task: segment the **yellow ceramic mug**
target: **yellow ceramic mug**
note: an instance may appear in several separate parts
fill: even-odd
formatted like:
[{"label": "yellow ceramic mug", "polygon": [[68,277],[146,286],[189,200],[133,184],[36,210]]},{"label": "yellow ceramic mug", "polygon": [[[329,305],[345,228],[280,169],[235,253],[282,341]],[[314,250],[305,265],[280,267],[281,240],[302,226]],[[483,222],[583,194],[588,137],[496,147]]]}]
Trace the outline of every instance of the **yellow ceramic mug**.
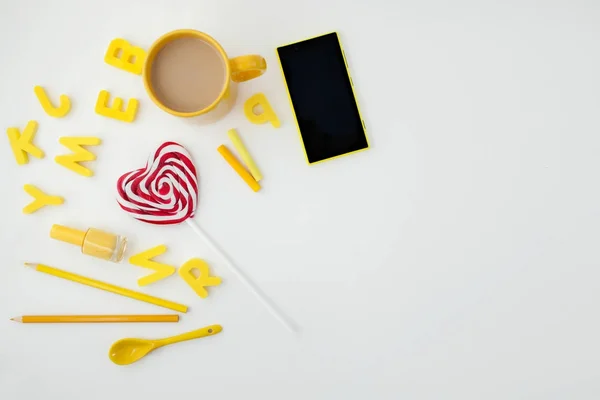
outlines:
[{"label": "yellow ceramic mug", "polygon": [[150,48],[143,68],[143,79],[146,90],[153,102],[166,112],[179,117],[195,117],[202,116],[204,120],[211,122],[225,115],[235,103],[236,91],[235,82],[243,82],[258,77],[266,71],[266,62],[263,57],[256,55],[248,55],[229,59],[221,45],[209,35],[195,30],[186,29],[169,32],[158,39]]}]

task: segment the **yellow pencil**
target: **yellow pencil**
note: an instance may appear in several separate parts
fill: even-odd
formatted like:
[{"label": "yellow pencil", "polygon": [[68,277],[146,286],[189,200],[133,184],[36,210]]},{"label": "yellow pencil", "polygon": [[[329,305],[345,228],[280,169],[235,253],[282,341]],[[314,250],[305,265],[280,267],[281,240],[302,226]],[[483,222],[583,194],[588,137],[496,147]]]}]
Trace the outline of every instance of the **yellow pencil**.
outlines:
[{"label": "yellow pencil", "polygon": [[179,315],[175,314],[171,314],[169,315],[43,315],[23,316],[11,318],[12,321],[24,323],[115,323],[138,322],[179,322]]},{"label": "yellow pencil", "polygon": [[257,182],[262,179],[262,175],[258,167],[255,163],[241,139],[235,129],[229,129],[228,134],[229,138],[251,174]]},{"label": "yellow pencil", "polygon": [[255,192],[260,191],[260,186],[252,176],[248,173],[240,162],[236,158],[228,149],[225,145],[220,145],[217,150],[229,164],[248,185]]},{"label": "yellow pencil", "polygon": [[107,291],[127,297],[184,313],[187,313],[187,306],[131,290],[82,276],[41,264],[29,263],[25,263],[26,266],[33,267],[38,271],[64,279],[68,280]]}]

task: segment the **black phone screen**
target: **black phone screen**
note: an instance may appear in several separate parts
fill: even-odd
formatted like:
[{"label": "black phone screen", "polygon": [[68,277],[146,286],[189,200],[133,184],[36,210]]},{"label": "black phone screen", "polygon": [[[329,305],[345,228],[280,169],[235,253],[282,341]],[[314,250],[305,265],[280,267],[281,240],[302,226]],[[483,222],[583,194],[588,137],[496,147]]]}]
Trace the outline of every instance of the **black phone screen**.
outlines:
[{"label": "black phone screen", "polygon": [[338,37],[336,33],[331,33],[319,37],[277,48],[283,72],[309,163],[313,163],[352,152],[368,148],[368,142],[351,83]]}]

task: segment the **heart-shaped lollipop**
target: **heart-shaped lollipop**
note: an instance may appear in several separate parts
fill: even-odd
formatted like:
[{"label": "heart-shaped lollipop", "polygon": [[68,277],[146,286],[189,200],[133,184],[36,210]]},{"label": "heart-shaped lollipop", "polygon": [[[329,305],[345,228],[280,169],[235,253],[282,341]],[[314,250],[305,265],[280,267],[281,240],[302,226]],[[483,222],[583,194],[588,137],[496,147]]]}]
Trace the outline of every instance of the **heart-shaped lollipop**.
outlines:
[{"label": "heart-shaped lollipop", "polygon": [[198,181],[194,164],[188,151],[182,146],[174,142],[164,142],[149,159],[145,167],[125,174],[120,177],[117,184],[118,196],[117,201],[121,208],[135,218],[141,221],[154,224],[177,224],[185,221],[205,242],[212,250],[221,256],[225,263],[231,270],[279,321],[289,329],[295,331],[295,326],[270,300],[235,264],[229,257],[200,227],[193,219],[198,203]]},{"label": "heart-shaped lollipop", "polygon": [[119,178],[117,186],[119,196],[117,200],[122,209],[138,220],[155,224],[178,224],[194,216],[198,201],[198,182],[195,167],[187,150],[179,144],[174,142],[166,142],[159,147],[149,159],[145,167],[126,173]]}]

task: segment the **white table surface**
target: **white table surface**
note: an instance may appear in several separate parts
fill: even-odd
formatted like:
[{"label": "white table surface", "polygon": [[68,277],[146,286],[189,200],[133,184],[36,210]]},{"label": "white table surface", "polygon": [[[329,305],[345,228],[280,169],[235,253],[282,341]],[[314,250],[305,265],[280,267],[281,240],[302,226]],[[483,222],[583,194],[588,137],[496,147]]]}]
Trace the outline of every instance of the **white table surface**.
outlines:
[{"label": "white table surface", "polygon": [[[0,298],[0,399],[109,399],[597,399],[600,395],[599,340],[600,138],[600,4],[596,1],[371,1],[178,0],[16,1],[0,4],[0,110],[1,129],[37,120],[40,124],[35,141],[47,155],[18,167],[5,136],[0,142],[2,179]],[[146,97],[140,78],[104,64],[103,55],[111,39],[121,36],[146,49],[159,35],[176,28],[196,28],[217,37],[230,56],[252,53],[264,54],[270,67],[265,76],[240,86],[240,101],[228,118],[203,128],[163,113]],[[275,46],[334,30],[340,32],[373,146],[369,151],[312,167],[306,166],[275,54]],[[8,320],[21,314],[118,313],[163,313],[163,309],[53,278],[22,267],[23,261],[37,261],[131,288],[146,271],[126,263],[112,264],[78,254],[78,248],[49,239],[48,232],[54,222],[81,228],[96,227],[128,236],[131,254],[163,243],[170,248],[160,260],[178,265],[193,257],[206,258],[225,283],[201,300],[177,275],[143,289],[149,293],[192,306],[179,324],[23,325]],[[188,226],[155,227],[135,221],[121,211],[115,201],[115,181],[125,171],[142,166],[148,155],[164,140],[177,140],[190,149],[198,166],[201,184],[200,207],[195,218],[302,329],[294,336],[278,324],[192,232]],[[162,349],[129,368],[114,366],[107,357],[108,348],[117,338],[168,336],[215,323],[225,327],[220,335]],[[229,128],[238,128],[265,175],[262,192],[253,194],[216,152]],[[57,138],[74,135],[101,136],[93,178],[83,178],[56,164],[53,157],[66,152]],[[93,113],[97,93],[104,88],[121,97],[141,99],[137,122],[128,125]],[[242,101],[259,90],[267,95],[283,122],[280,130],[251,124],[243,117]],[[33,85],[44,85],[53,96],[67,92],[74,105],[64,120],[45,116],[33,93]],[[30,199],[21,188],[28,182],[66,198],[66,204],[23,216],[21,209]]]}]

